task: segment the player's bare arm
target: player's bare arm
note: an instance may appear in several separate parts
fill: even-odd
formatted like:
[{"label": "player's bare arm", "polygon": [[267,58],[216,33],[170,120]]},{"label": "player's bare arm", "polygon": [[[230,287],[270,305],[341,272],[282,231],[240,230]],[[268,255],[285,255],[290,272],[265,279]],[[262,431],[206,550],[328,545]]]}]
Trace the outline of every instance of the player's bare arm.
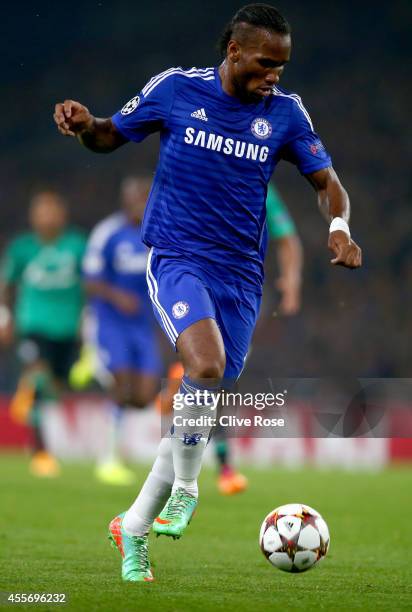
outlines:
[{"label": "player's bare arm", "polygon": [[275,284],[281,295],[281,300],[279,305],[279,309],[282,315],[289,316],[295,315],[299,311],[301,302],[301,290],[303,259],[303,252],[300,240],[297,235],[288,235],[277,239],[276,242],[277,258],[280,275]]},{"label": "player's bare arm", "polygon": [[113,286],[103,281],[97,280],[87,280],[85,284],[86,291],[89,297],[96,297],[104,300],[112,304],[123,313],[128,314],[135,314],[139,309],[139,305],[137,297],[132,293]]},{"label": "player's bare arm", "polygon": [[[321,212],[329,224],[335,219],[339,218],[348,224],[350,216],[350,204],[348,194],[341,184],[337,175],[333,168],[329,167],[305,176],[316,190],[318,195],[318,203]],[[357,268],[361,266],[362,262],[362,253],[360,247],[354,242],[346,231],[340,229],[336,229],[329,234],[328,246],[335,256],[330,262],[334,265],[339,265],[350,268]]]},{"label": "player's bare arm", "polygon": [[78,138],[79,142],[92,151],[106,153],[113,151],[128,141],[117,131],[110,118],[103,119],[94,117],[90,112],[87,107],[76,101],[70,100],[66,100],[62,103],[57,103],[55,106],[54,119],[60,133],[66,136],[73,136]]},{"label": "player's bare arm", "polygon": [[6,346],[10,345],[12,343],[14,336],[14,330],[12,310],[13,298],[13,289],[11,285],[2,281],[0,283],[0,344]]}]

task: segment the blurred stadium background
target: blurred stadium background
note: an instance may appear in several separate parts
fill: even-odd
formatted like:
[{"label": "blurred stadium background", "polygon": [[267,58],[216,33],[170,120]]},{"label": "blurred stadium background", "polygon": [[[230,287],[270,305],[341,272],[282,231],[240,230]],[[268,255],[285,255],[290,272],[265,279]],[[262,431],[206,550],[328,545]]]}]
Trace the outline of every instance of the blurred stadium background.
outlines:
[{"label": "blurred stadium background", "polygon": [[[251,379],[270,377],[327,377],[406,378],[410,377],[412,320],[410,314],[412,283],[411,130],[408,95],[410,80],[406,58],[411,54],[411,39],[408,32],[412,16],[412,4],[399,0],[388,3],[339,1],[333,3],[278,0],[275,4],[293,25],[294,56],[283,77],[282,86],[301,95],[351,197],[353,234],[364,250],[364,267],[355,273],[330,267],[326,243],[328,230],[317,211],[314,193],[292,167],[282,164],[273,177],[294,218],[305,249],[303,308],[300,314],[287,320],[276,315],[275,257],[267,261],[267,284],[261,317],[255,335],[254,350],[244,376]],[[13,234],[25,228],[29,198],[37,189],[50,185],[68,197],[73,222],[87,230],[117,207],[119,181],[126,175],[155,169],[158,147],[157,135],[139,146],[130,145],[109,156],[92,154],[57,133],[52,118],[54,103],[67,97],[83,101],[96,116],[109,116],[137,92],[151,76],[173,65],[209,66],[219,62],[215,43],[224,25],[241,4],[235,1],[199,3],[155,1],[139,5],[121,0],[117,3],[101,2],[62,4],[47,2],[9,4],[3,16],[6,28],[0,42],[3,61],[2,88],[1,209],[0,244],[2,248]],[[268,440],[255,453],[245,450],[244,458],[278,459],[294,464],[313,456],[320,463],[336,455],[338,463],[373,466],[384,464],[389,458],[412,455],[410,443],[391,440],[364,441],[318,442],[324,451],[297,439],[293,449],[281,441],[267,449]],[[90,456],[104,426],[94,399],[84,398],[64,414],[49,418],[50,437],[57,439],[63,455]],[[13,351],[0,352],[0,445],[25,446],[28,432],[12,427],[6,417],[7,402],[17,380],[17,364]],[[125,446],[134,458],[147,458],[153,451],[158,429],[153,413],[131,415],[137,436],[125,439]],[[80,436],[99,420],[93,441]],[[165,361],[171,361],[170,349],[164,341]],[[153,444],[141,432],[150,430]]]}]

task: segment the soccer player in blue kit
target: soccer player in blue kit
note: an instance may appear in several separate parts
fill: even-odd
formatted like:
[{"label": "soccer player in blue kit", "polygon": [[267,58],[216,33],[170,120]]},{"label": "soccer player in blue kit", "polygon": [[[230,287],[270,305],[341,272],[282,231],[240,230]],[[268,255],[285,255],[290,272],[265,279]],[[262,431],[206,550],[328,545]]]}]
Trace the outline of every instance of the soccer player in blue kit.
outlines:
[{"label": "soccer player in blue kit", "polygon": [[155,398],[162,368],[153,313],[147,290],[146,271],[148,250],[141,240],[141,223],[152,179],[146,176],[123,178],[120,191],[122,210],[99,222],[92,232],[89,239],[83,264],[86,290],[91,302],[92,318],[95,324],[95,338],[88,339],[96,345],[98,362],[111,379],[112,409],[112,421],[109,451],[100,463],[96,471],[97,478],[109,483],[133,482],[133,475],[120,461],[117,455],[117,431],[120,425],[123,407],[130,406],[143,409]]},{"label": "soccer player in blue kit", "polygon": [[[57,104],[54,117],[60,132],[65,135],[76,136],[83,145],[96,152],[110,152],[131,140],[138,143],[153,132],[160,131],[160,156],[143,223],[143,241],[151,248],[147,270],[148,287],[157,319],[177,351],[185,370],[180,391],[185,400],[169,436],[162,439],[156,461],[137,499],[127,512],[116,517],[110,525],[111,537],[123,556],[122,577],[129,581],[152,581],[146,536],[152,523],[155,532],[180,538],[198,503],[197,479],[210,431],[210,393],[240,375],[258,314],[263,282],[263,261],[266,243],[265,202],[268,183],[278,161],[283,159],[295,164],[316,190],[320,208],[329,226],[328,248],[333,252],[332,264],[355,268],[361,266],[361,250],[351,238],[348,225],[350,208],[348,196],[332,167],[331,159],[314,129],[308,113],[298,95],[289,93],[277,85],[291,54],[290,25],[274,7],[262,3],[242,7],[230,21],[221,39],[224,60],[219,67],[196,69],[171,68],[153,78],[111,118],[96,119],[84,105],[72,100]],[[191,427],[193,420],[204,425]],[[157,516],[166,498],[166,506]],[[193,394],[198,400],[192,405]]]}]

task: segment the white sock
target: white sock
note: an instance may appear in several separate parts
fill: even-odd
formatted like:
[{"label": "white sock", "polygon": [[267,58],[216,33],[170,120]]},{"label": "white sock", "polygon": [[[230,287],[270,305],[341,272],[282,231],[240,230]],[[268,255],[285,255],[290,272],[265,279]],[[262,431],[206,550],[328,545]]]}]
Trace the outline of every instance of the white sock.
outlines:
[{"label": "white sock", "polygon": [[[207,441],[204,444],[203,440],[196,445],[196,447],[188,448],[184,447],[180,439],[176,438],[172,438],[173,461],[173,465],[176,466],[178,471],[175,476],[172,489],[172,495],[177,489],[182,488],[195,497],[198,498],[198,488],[197,479],[200,472],[204,451]],[[176,476],[178,472],[181,476]]]},{"label": "white sock", "polygon": [[173,464],[170,437],[166,437],[161,440],[158,451],[158,455],[148,476],[138,496],[135,501],[126,513],[123,520],[123,527],[129,535],[142,536],[148,533],[154,520],[161,511],[170,495],[172,484],[174,480]]},{"label": "white sock", "polygon": [[[217,391],[218,389],[207,389],[198,385],[184,375],[180,391],[183,407],[179,410],[174,410],[174,424],[172,430],[172,449],[175,478],[172,490],[172,494],[179,488],[183,488],[194,497],[198,497],[197,479],[201,469],[202,460],[212,426],[210,420],[216,418],[216,412],[201,397],[196,405],[191,405],[192,401],[189,402],[189,394],[195,395],[196,391],[201,393]],[[194,425],[187,425],[186,419],[194,419],[198,421],[200,417],[201,421]],[[179,415],[179,421],[175,420]]]},{"label": "white sock", "polygon": [[119,460],[119,455],[118,450],[121,425],[123,417],[123,409],[113,402],[109,402],[107,409],[109,414],[108,441],[107,446],[99,460],[99,464],[114,463]]}]

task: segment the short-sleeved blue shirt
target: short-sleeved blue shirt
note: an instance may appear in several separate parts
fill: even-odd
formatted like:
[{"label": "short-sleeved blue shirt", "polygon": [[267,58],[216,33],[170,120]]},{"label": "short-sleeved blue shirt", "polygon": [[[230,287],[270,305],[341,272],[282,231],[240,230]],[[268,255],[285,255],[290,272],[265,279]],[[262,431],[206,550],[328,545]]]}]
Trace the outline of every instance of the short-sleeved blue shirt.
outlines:
[{"label": "short-sleeved blue shirt", "polygon": [[148,252],[147,247],[142,243],[140,226],[130,223],[124,214],[120,212],[114,214],[98,223],[90,235],[83,263],[83,272],[86,279],[103,281],[111,286],[133,294],[138,300],[139,308],[136,314],[129,315],[121,312],[112,304],[100,298],[93,298],[92,303],[96,314],[100,317],[113,319],[114,317],[125,322],[153,325],[154,321],[151,303],[148,295],[146,279],[146,268]]},{"label": "short-sleeved blue shirt", "polygon": [[284,159],[294,163],[303,175],[331,166],[331,160],[314,129],[310,118],[299,96],[274,86],[273,94],[258,103],[246,104],[223,92],[218,68],[199,69],[172,68],[152,78],[140,92],[111,118],[115,126],[128,140],[139,142],[151,133],[160,132],[160,156],[143,223],[143,242],[166,253],[186,255],[226,282],[239,283],[260,293],[263,281],[263,261],[266,243],[266,196],[268,183],[278,161]]}]

